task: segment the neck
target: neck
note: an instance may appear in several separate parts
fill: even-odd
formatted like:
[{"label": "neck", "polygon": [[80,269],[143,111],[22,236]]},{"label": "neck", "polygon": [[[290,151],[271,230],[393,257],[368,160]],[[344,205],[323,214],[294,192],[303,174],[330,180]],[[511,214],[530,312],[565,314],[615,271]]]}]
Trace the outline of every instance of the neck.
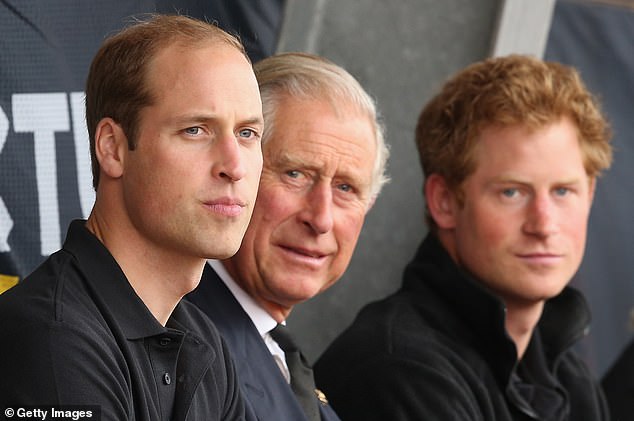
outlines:
[{"label": "neck", "polygon": [[[258,291],[252,282],[248,282],[245,278],[241,277],[241,272],[237,269],[237,264],[234,258],[230,258],[222,261],[223,265],[235,283],[259,305],[263,309],[278,323],[282,323],[289,315],[292,309],[292,305],[288,306],[268,299]],[[268,296],[275,296],[271,291]]]},{"label": "neck", "polygon": [[260,305],[279,323],[281,323],[288,318],[293,307],[284,307],[276,303],[268,301],[259,301]]},{"label": "neck", "polygon": [[189,256],[177,255],[172,251],[159,248],[153,243],[139,233],[125,216],[119,215],[113,215],[101,211],[97,203],[87,222],[86,226],[107,248],[119,265],[133,289],[161,325],[165,326],[174,309],[183,296],[195,288],[200,280],[205,260]]},{"label": "neck", "polygon": [[522,358],[531,339],[534,330],[541,316],[543,309],[543,302],[526,304],[520,303],[516,303],[506,302],[507,310],[505,324],[506,330],[514,342],[517,348],[518,360]]},{"label": "neck", "polygon": [[[505,300],[506,310],[507,310],[505,322],[506,331],[515,343],[518,356],[518,360],[522,358],[530,341],[534,330],[541,316],[543,308],[544,302],[526,301],[519,301]],[[455,238],[448,230],[438,230],[437,237],[442,245],[457,265],[461,264],[456,251]]]}]

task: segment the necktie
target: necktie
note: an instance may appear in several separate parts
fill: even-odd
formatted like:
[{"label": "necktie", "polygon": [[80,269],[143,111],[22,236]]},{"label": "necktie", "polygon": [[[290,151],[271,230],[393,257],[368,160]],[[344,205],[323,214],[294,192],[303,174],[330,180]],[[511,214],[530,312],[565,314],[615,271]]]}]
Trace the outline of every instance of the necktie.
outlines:
[{"label": "necktie", "polygon": [[298,348],[289,331],[284,325],[278,324],[270,333],[272,337],[279,345],[284,352],[287,365],[289,369],[291,380],[291,387],[306,415],[309,421],[320,421],[320,417],[312,369],[305,359]]}]

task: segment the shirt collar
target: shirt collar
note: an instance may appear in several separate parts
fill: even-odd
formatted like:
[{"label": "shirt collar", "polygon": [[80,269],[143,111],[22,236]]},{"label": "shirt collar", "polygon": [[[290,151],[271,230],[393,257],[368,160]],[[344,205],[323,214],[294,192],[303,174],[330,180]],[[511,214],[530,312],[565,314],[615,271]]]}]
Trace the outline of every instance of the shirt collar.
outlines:
[{"label": "shirt collar", "polygon": [[63,250],[74,256],[75,262],[89,287],[95,292],[94,300],[99,306],[103,306],[107,309],[106,313],[112,317],[128,339],[137,339],[157,335],[166,332],[166,328],[161,325],[134,290],[116,261],[101,241],[87,229],[85,220],[75,220],[70,224],[64,245]]},{"label": "shirt collar", "polygon": [[[443,308],[452,309],[443,314],[442,320],[444,331],[461,336],[462,340],[477,348],[491,366],[500,385],[506,385],[517,360],[517,351],[505,328],[506,309],[501,299],[486,289],[472,277],[458,267],[440,243],[435,235],[429,233],[419,248],[415,257],[408,265],[404,274],[404,289],[424,296],[439,297],[446,303]],[[553,364],[558,357],[586,332],[590,317],[588,307],[582,294],[568,285],[559,295],[545,301],[544,310],[536,328],[540,330],[543,346],[549,364]],[[421,308],[440,308],[436,302],[437,298],[428,299],[419,297]],[[434,292],[431,296],[430,289]]]},{"label": "shirt collar", "polygon": [[220,261],[212,259],[208,261],[216,273],[229,289],[241,306],[248,315],[252,321],[261,336],[263,336],[271,330],[277,325],[277,321],[249,295],[237,284]]}]

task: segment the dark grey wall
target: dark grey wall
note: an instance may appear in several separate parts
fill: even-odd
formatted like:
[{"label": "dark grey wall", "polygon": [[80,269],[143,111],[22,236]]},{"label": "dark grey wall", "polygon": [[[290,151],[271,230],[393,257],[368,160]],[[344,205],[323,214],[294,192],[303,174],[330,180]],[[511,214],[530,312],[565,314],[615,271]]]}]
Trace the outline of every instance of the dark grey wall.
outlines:
[{"label": "dark grey wall", "polygon": [[349,269],[338,283],[321,295],[296,307],[288,320],[310,360],[316,359],[335,336],[350,323],[362,305],[384,296],[398,288],[402,269],[409,260],[426,231],[423,221],[422,176],[413,139],[413,134],[417,116],[424,104],[449,75],[472,62],[486,57],[489,53],[501,2],[497,0],[402,0],[382,1],[288,0],[284,27],[279,46],[280,51],[309,51],[325,56],[350,71],[376,99],[384,117],[391,154],[388,168],[392,181],[386,186],[368,215]]},{"label": "dark grey wall", "polygon": [[634,339],[634,236],[634,227],[632,223],[634,210],[634,119],[634,1],[622,2],[621,7],[610,0],[598,1],[558,0],[555,10],[545,58],[573,66],[578,69],[588,87],[598,98],[610,122],[613,134],[614,159],[611,167],[598,181],[589,225],[585,258],[572,284],[585,292],[593,313],[593,320],[589,337],[582,344],[580,351],[595,372],[602,375],[627,343]]}]

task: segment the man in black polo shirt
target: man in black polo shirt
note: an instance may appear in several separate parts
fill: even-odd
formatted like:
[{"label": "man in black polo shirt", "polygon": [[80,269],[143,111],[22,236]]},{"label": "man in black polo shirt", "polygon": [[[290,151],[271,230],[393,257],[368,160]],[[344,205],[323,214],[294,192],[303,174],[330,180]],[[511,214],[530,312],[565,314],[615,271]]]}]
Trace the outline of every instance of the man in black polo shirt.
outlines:
[{"label": "man in black polo shirt", "polygon": [[568,285],[583,259],[586,229],[597,178],[610,165],[612,153],[606,119],[575,69],[525,56],[513,55],[488,59],[468,66],[451,78],[420,112],[415,137],[424,176],[423,188],[429,232],[403,273],[403,283],[397,293],[363,308],[351,326],[336,339],[315,364],[315,380],[342,419],[351,420],[542,421],[609,420],[609,415],[602,391],[586,365],[571,349],[587,330],[591,314],[582,294]]},{"label": "man in black polo shirt", "polygon": [[88,221],[78,220],[71,223],[64,246],[21,283],[0,297],[0,410],[31,406],[88,405],[105,420],[211,420],[244,419],[244,406],[231,361],[213,324],[196,308],[180,298],[197,286],[206,258],[227,258],[237,251],[253,209],[262,163],[260,141],[263,123],[258,87],[250,64],[239,41],[214,26],[184,17],[155,16],[133,25],[105,41],[91,65],[86,89],[86,116],[90,138],[96,201]]}]

